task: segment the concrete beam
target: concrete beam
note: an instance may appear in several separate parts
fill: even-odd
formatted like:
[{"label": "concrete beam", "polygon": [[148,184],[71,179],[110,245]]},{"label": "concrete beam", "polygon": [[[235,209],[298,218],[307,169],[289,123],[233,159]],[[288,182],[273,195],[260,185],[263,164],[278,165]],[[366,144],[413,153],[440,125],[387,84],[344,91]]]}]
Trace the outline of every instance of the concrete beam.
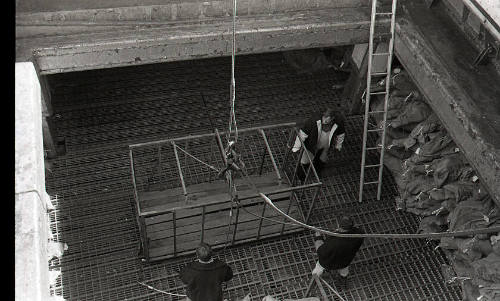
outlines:
[{"label": "concrete beam", "polygon": [[[65,12],[71,12],[70,16],[89,16],[93,14],[95,18],[114,18],[119,16],[121,20],[128,17],[136,18],[154,18],[159,16],[163,13],[169,13],[174,12],[178,19],[183,17],[183,13],[189,13],[191,16],[196,15],[202,15],[203,10],[208,10],[214,12],[220,9],[226,10],[226,12],[232,12],[232,1],[222,0],[177,0],[173,1],[157,0],[91,0],[79,1],[57,0],[16,0],[16,14],[30,15],[36,19],[35,14],[39,14],[45,12],[50,13],[45,16],[61,16]],[[310,9],[323,9],[345,7],[370,6],[370,0],[337,0],[333,1],[329,0],[238,0],[237,5],[238,15],[244,15],[248,13],[274,13],[285,10]]]},{"label": "concrete beam", "polygon": [[56,130],[54,125],[52,121],[53,115],[53,111],[51,101],[51,93],[49,84],[46,76],[38,76],[41,90],[42,123],[43,141],[45,155],[47,159],[51,159],[57,157],[57,149],[55,141],[56,134]]},{"label": "concrete beam", "polygon": [[32,63],[16,63],[15,68],[15,300],[31,300],[37,301],[48,300],[49,296],[47,246],[48,236],[47,205],[48,197],[45,191],[44,161],[43,157],[41,92],[36,73]]},{"label": "concrete beam", "polygon": [[[16,40],[16,61],[35,60],[40,69],[41,74],[46,74],[155,63],[206,58],[231,55],[232,17],[202,22],[168,24],[128,27],[111,27],[104,31],[94,33],[35,37]],[[337,9],[306,11],[299,13],[286,13],[274,15],[261,15],[257,17],[239,17],[236,25],[236,38],[237,54],[249,54],[321,47],[329,47],[367,43],[369,34],[370,12],[369,8],[339,8]],[[382,24],[377,32],[387,31],[388,22]]]},{"label": "concrete beam", "polygon": [[494,200],[500,207],[500,103],[497,98],[500,94],[500,76],[491,65],[474,67],[472,64],[476,54],[475,49],[438,3],[431,11],[422,4],[411,1],[404,1],[396,27],[395,53],[425,97],[467,159]]}]

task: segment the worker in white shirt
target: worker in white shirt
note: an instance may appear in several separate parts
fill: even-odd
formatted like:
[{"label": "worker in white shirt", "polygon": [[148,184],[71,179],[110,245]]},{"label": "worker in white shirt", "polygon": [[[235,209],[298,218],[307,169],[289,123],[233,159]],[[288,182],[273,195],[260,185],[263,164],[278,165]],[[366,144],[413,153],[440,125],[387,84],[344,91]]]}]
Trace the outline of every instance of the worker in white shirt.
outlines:
[{"label": "worker in white shirt", "polygon": [[[306,120],[299,127],[299,133],[292,148],[292,152],[298,152],[304,145],[305,148],[300,161],[302,168],[299,168],[297,174],[300,180],[304,182],[305,172],[308,168],[309,163],[308,156],[310,157],[319,176],[328,159],[328,153],[333,140],[336,150],[340,151],[345,137],[345,130],[343,118],[340,114],[330,109],[326,109],[322,114],[317,114]],[[301,143],[300,139],[304,142]]]}]

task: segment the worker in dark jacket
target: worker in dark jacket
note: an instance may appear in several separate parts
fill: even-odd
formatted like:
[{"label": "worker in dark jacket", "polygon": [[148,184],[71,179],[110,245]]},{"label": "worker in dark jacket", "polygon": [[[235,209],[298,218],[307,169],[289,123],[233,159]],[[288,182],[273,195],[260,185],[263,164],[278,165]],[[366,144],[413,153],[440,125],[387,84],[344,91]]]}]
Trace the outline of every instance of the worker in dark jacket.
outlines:
[{"label": "worker in dark jacket", "polygon": [[320,174],[328,159],[328,153],[333,139],[336,149],[340,152],[345,136],[345,131],[343,118],[340,114],[329,109],[321,114],[314,115],[299,125],[300,128],[299,133],[292,148],[293,153],[301,149],[302,145],[301,140],[303,141],[305,148],[301,158],[302,168],[299,168],[298,173],[299,179],[303,181],[305,176],[304,171],[308,169],[309,165],[308,156],[312,161],[317,173]]},{"label": "worker in dark jacket", "polygon": [[[318,231],[315,235],[316,237],[315,245],[318,255],[318,261],[312,273],[321,276],[325,269],[328,270],[337,270],[345,284],[349,271],[349,266],[363,243],[364,238],[356,238],[342,237],[328,236],[324,242],[321,235]],[[363,234],[364,232],[359,228],[355,227],[351,218],[345,216],[340,219],[339,228],[334,232],[338,233]]]},{"label": "worker in dark jacket", "polygon": [[233,276],[232,269],[225,263],[217,259],[212,258],[212,251],[209,245],[202,242],[196,250],[197,260],[189,264],[181,270],[180,275],[181,280],[187,287],[187,293],[188,301],[223,301],[222,283],[230,280]]}]

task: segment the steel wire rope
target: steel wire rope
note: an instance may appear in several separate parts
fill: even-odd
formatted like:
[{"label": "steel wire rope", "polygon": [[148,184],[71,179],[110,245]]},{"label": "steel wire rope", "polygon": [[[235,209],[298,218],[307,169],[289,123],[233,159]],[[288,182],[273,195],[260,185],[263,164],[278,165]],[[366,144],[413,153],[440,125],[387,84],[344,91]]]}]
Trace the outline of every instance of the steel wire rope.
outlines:
[{"label": "steel wire rope", "polygon": [[[235,79],[234,73],[235,65],[235,26],[236,20],[237,4],[236,0],[233,0],[233,9],[232,32],[232,41],[231,64],[231,72],[230,95],[230,114],[229,118],[228,131],[226,137],[228,145],[228,151],[232,151],[230,143],[231,134],[233,123],[234,123],[235,130],[234,143],[237,143],[238,133],[235,112]],[[231,226],[232,220],[234,200],[235,196],[233,193],[236,192],[235,185],[233,180],[233,176],[232,171],[229,176],[229,194],[231,199],[230,218],[228,224],[228,229],[226,232],[226,242],[223,250],[225,251],[229,242],[229,234]]]},{"label": "steel wire rope", "polygon": [[232,126],[234,122],[235,131],[234,142],[237,142],[238,134],[236,119],[235,114],[235,96],[236,92],[234,71],[235,67],[235,55],[236,49],[235,34],[237,5],[236,0],[233,0],[233,17],[232,26],[233,24],[232,33],[232,45],[231,62],[232,60],[231,69],[231,73],[230,96],[230,111],[229,126],[229,130],[227,134],[227,139],[229,144]]},{"label": "steel wire rope", "polygon": [[314,231],[322,233],[329,236],[340,237],[344,237],[371,238],[380,238],[403,239],[430,238],[452,237],[461,236],[468,236],[474,234],[478,234],[493,233],[500,232],[500,226],[493,227],[489,228],[481,228],[468,230],[434,233],[411,234],[403,233],[377,233],[361,234],[341,233],[337,233],[312,226],[301,222],[295,219],[282,211],[264,194],[260,192],[260,196],[274,209],[279,213],[288,219],[296,224]]},{"label": "steel wire rope", "polygon": [[341,296],[327,281],[319,276],[318,277],[320,280],[322,282],[337,296],[342,300],[340,301],[346,301],[345,299],[341,297]]},{"label": "steel wire rope", "polygon": [[192,155],[186,151],[176,144],[173,146],[177,148],[181,151],[187,155],[191,157],[200,163],[201,163],[206,166],[218,172],[220,171],[220,170],[213,166],[208,164],[197,158],[193,155]]},{"label": "steel wire rope", "polygon": [[163,291],[153,287],[153,286],[148,285],[142,282],[137,281],[137,283],[138,283],[150,289],[158,292],[161,293],[173,296],[183,297],[187,297],[187,295],[183,294],[170,293],[165,291]]}]

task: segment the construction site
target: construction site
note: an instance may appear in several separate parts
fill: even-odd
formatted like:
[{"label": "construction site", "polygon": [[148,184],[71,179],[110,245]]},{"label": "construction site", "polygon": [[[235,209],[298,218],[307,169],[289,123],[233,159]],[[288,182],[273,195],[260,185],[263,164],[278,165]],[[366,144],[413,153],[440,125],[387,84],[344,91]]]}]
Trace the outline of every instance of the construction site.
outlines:
[{"label": "construction site", "polygon": [[[16,0],[15,149],[15,300],[186,300],[186,287],[178,273],[196,258],[195,250],[201,241],[211,245],[215,257],[231,266],[234,276],[222,286],[224,301],[417,300],[500,300],[500,2],[482,0],[308,0],[243,0],[207,1],[191,0],[51,1]],[[314,234],[319,231],[326,237],[339,228],[340,219],[347,214],[363,232],[364,242],[352,261],[346,283],[341,284],[335,273],[325,272],[321,277],[311,274],[318,260]],[[303,162],[307,150],[300,131],[303,120],[329,109],[340,115],[346,133],[338,149],[329,148],[327,164],[319,171],[310,156]]]}]

